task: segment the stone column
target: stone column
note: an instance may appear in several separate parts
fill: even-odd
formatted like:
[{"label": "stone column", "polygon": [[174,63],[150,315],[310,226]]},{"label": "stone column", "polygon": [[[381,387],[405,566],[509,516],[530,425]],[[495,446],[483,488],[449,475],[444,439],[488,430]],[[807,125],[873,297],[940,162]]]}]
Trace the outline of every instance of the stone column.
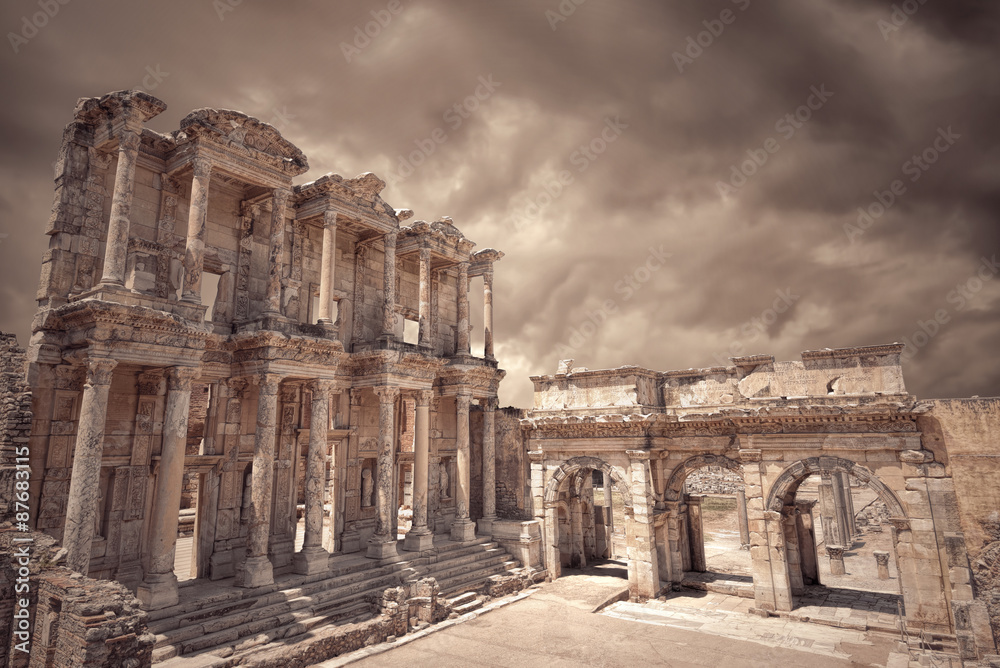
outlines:
[{"label": "stone column", "polygon": [[570,518],[570,538],[569,542],[571,551],[570,560],[570,568],[586,568],[586,559],[585,555],[582,501],[574,480],[570,480],[569,512]]},{"label": "stone column", "polygon": [[469,308],[468,292],[469,284],[468,272],[469,266],[469,261],[459,263],[458,268],[457,291],[457,354],[470,355]]},{"label": "stone column", "polygon": [[687,503],[688,507],[688,518],[689,542],[691,553],[691,570],[697,572],[706,572],[707,566],[704,545],[704,538],[702,516],[702,503],[705,497],[701,495],[688,495]]},{"label": "stone column", "polygon": [[851,549],[853,542],[849,522],[849,515],[842,477],[839,473],[834,473],[831,478],[833,497],[835,505],[836,521],[840,531],[840,538],[835,544],[842,545],[847,549]]},{"label": "stone column", "polygon": [[749,550],[750,546],[749,527],[748,521],[746,496],[744,490],[739,490],[736,495],[738,520],[740,536],[741,549]]},{"label": "stone column", "polygon": [[419,332],[418,345],[430,347],[432,345],[431,336],[431,288],[430,271],[431,261],[430,248],[421,248],[419,252],[419,309],[418,313],[419,323]]},{"label": "stone column", "polygon": [[269,271],[265,294],[264,314],[271,316],[281,315],[281,285],[285,224],[285,210],[287,202],[291,194],[289,190],[280,188],[273,191],[269,251]]},{"label": "stone column", "polygon": [[455,483],[456,493],[456,505],[457,515],[452,527],[451,534],[452,540],[461,542],[472,541],[475,537],[475,525],[470,519],[470,451],[469,419],[471,400],[471,394],[461,393],[456,396],[456,479]]},{"label": "stone column", "polygon": [[64,530],[62,542],[67,551],[66,562],[67,567],[84,575],[88,574],[98,501],[108,397],[116,360],[89,357],[87,361],[87,376],[81,403],[79,424],[75,446]]},{"label": "stone column", "polygon": [[137,590],[137,596],[148,611],[175,605],[178,601],[177,580],[174,574],[174,565],[181,495],[183,485],[185,453],[187,441],[188,417],[193,379],[199,374],[196,368],[174,367],[167,370],[167,390],[160,461],[156,478],[154,499],[149,519],[151,525],[148,542],[149,568]]},{"label": "stone column", "polygon": [[494,329],[493,316],[493,286],[494,272],[491,266],[483,272],[484,302],[484,356],[489,359],[494,359],[494,338],[493,333]]},{"label": "stone column", "polygon": [[324,501],[326,482],[325,462],[328,448],[329,410],[332,382],[327,380],[316,380],[309,384],[312,394],[309,441],[304,485],[305,491],[305,532],[302,550],[294,555],[293,562],[295,573],[309,575],[327,570],[329,562],[329,552],[323,548],[323,529]]},{"label": "stone column", "polygon": [[[614,527],[613,507],[612,496],[612,480],[610,475],[606,471],[602,471],[602,481],[604,497],[604,505],[607,510],[606,515],[606,526],[609,533],[613,531]],[[611,539],[609,534],[608,540],[610,544]]]},{"label": "stone column", "polygon": [[428,527],[429,433],[430,424],[429,405],[433,395],[433,391],[425,390],[416,392],[414,465],[413,476],[413,519],[411,528],[405,537],[404,549],[410,551],[422,551],[433,548],[433,534]]},{"label": "stone column", "polygon": [[882,580],[886,580],[890,579],[888,564],[890,554],[886,551],[872,551],[877,565],[878,579]]},{"label": "stone column", "polygon": [[630,471],[633,517],[626,525],[629,565],[629,589],[632,598],[641,600],[655,597],[659,591],[659,573],[653,516],[653,499],[649,466],[649,452],[645,450],[626,450],[631,463]]},{"label": "stone column", "polygon": [[398,511],[393,502],[395,497],[393,480],[394,476],[395,427],[394,418],[394,403],[399,394],[399,388],[383,386],[373,388],[379,399],[379,433],[377,467],[375,486],[377,511],[375,533],[369,540],[367,555],[369,558],[382,559],[396,556],[396,537],[393,533],[393,515]]},{"label": "stone column", "polygon": [[384,238],[383,294],[382,331],[382,337],[395,338],[396,315],[395,311],[396,303],[396,254],[397,230],[386,234]]},{"label": "stone column", "polygon": [[107,236],[101,284],[123,286],[125,278],[130,221],[130,213],[134,190],[134,179],[138,150],[140,143],[141,122],[128,124],[121,132],[119,139],[119,152]]},{"label": "stone column", "polygon": [[831,574],[835,576],[844,575],[846,571],[844,561],[844,546],[827,545],[826,550],[829,557]]},{"label": "stone column", "polygon": [[483,411],[482,470],[482,498],[483,517],[479,521],[479,532],[483,535],[492,535],[492,529],[493,523],[496,519],[496,489],[495,466],[496,455],[495,448],[495,414],[498,404],[498,400],[495,396],[480,400]]},{"label": "stone column", "polygon": [[320,324],[333,325],[331,307],[335,277],[337,218],[336,212],[327,210],[324,214],[320,288],[318,320]]},{"label": "stone column", "polygon": [[183,265],[185,269],[181,301],[201,304],[201,289],[208,207],[208,195],[212,165],[209,159],[196,156],[193,161],[194,174],[192,182],[186,247]]},{"label": "stone column", "polygon": [[796,510],[796,528],[799,548],[800,566],[804,584],[820,584],[820,579],[817,564],[817,553],[815,540],[813,516],[812,511],[817,501],[811,500],[796,500],[795,504]]},{"label": "stone column", "polygon": [[818,486],[818,493],[822,525],[823,543],[827,545],[844,545],[843,529],[840,523],[840,512],[836,497],[834,481],[830,475],[821,475],[821,480]]},{"label": "stone column", "polygon": [[855,515],[850,477],[848,473],[842,471],[837,474],[840,480],[843,491],[845,519],[846,517],[845,530],[852,540],[858,535],[855,519]]},{"label": "stone column", "polygon": [[263,373],[258,378],[259,390],[257,408],[257,422],[254,446],[254,457],[252,466],[250,518],[245,561],[237,579],[237,586],[258,587],[273,583],[273,568],[268,556],[274,471],[277,407],[277,394],[281,378],[277,374]]}]

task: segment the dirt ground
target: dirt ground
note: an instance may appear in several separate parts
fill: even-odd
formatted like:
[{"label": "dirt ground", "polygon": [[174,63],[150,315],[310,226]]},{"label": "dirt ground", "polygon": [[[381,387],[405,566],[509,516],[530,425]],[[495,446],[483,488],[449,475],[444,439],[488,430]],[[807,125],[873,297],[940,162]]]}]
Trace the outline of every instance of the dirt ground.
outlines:
[{"label": "dirt ground", "polygon": [[702,504],[702,520],[707,571],[741,575],[751,575],[751,562],[749,550],[741,549],[736,504],[736,499],[729,497],[707,497]]}]

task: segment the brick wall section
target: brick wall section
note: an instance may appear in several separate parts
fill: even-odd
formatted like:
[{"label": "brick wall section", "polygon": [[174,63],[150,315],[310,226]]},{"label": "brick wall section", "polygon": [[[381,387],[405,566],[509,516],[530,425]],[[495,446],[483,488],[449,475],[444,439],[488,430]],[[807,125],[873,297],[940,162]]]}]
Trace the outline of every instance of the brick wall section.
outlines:
[{"label": "brick wall section", "polygon": [[32,422],[31,403],[31,394],[25,379],[27,361],[25,350],[19,347],[15,335],[0,333],[0,521],[13,521],[15,507],[13,500],[15,473],[15,453],[17,447],[27,445]]}]

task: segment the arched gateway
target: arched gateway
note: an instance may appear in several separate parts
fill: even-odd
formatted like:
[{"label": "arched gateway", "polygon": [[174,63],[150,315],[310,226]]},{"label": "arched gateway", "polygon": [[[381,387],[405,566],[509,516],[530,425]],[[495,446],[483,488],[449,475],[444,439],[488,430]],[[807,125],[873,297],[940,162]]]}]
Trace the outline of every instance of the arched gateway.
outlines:
[{"label": "arched gateway", "polygon": [[[755,609],[776,614],[793,610],[805,584],[818,581],[806,571],[818,568],[817,543],[800,526],[803,512],[817,512],[831,557],[823,568],[834,568],[838,536],[852,536],[851,481],[869,487],[885,507],[908,629],[972,634],[967,620],[989,618],[984,605],[965,587],[955,586],[971,573],[958,513],[955,485],[935,443],[925,447],[918,420],[928,409],[905,391],[899,364],[900,345],[804,352],[801,361],[777,363],[768,355],[733,359],[734,366],[661,373],[635,367],[575,372],[567,361],[556,376],[535,376],[535,407],[522,422],[531,461],[533,515],[543,523],[545,565],[552,577],[560,576],[563,559],[560,526],[572,528],[580,486],[589,471],[604,471],[628,501],[627,532],[630,590],[635,598],[653,597],[697,567],[691,529],[699,521],[699,497],[684,486],[694,472],[707,468],[728,480],[730,495],[738,498],[750,557]],[[831,507],[801,498],[804,481],[812,477],[808,491],[833,489]]]}]

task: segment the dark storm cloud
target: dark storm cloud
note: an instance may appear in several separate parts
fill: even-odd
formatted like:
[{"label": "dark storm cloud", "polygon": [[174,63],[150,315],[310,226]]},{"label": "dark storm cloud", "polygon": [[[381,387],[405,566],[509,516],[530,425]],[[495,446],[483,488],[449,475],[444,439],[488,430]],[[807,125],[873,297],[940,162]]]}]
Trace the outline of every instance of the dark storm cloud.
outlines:
[{"label": "dark storm cloud", "polygon": [[[497,269],[498,356],[507,370],[506,401],[529,403],[527,373],[551,373],[564,354],[591,368],[633,363],[664,369],[719,364],[730,355],[766,352],[791,360],[803,349],[878,343],[909,338],[941,308],[949,318],[907,362],[908,387],[921,396],[997,395],[1000,371],[996,349],[1000,280],[988,279],[959,306],[958,298],[986,257],[1000,253],[1000,158],[995,121],[1000,105],[996,10],[990,2],[911,1],[916,9],[890,31],[895,3],[854,0],[662,2],[563,1],[535,1],[477,2],[402,0],[399,11],[388,13],[389,2],[188,2],[69,2],[16,53],[9,47],[1,59],[7,93],[0,113],[3,286],[0,326],[26,342],[51,196],[51,165],[76,98],[143,84],[170,106],[151,126],[169,132],[194,107],[236,108],[272,123],[308,154],[312,168],[306,180],[330,170],[350,175],[371,169],[392,183],[383,194],[395,207],[411,207],[421,219],[450,214],[469,238],[507,253]],[[949,127],[960,137],[913,181],[903,167]],[[858,236],[846,229],[899,178],[906,190]],[[0,9],[0,27],[17,33],[39,3],[17,0]],[[794,119],[817,89],[833,92],[801,122]],[[719,183],[733,184],[733,169],[755,172],[724,198]],[[356,32],[380,17],[384,24],[367,44]],[[795,296],[781,313],[769,314],[780,294]],[[426,144],[436,129],[444,133],[444,143]],[[670,257],[647,264],[660,246]]]}]

